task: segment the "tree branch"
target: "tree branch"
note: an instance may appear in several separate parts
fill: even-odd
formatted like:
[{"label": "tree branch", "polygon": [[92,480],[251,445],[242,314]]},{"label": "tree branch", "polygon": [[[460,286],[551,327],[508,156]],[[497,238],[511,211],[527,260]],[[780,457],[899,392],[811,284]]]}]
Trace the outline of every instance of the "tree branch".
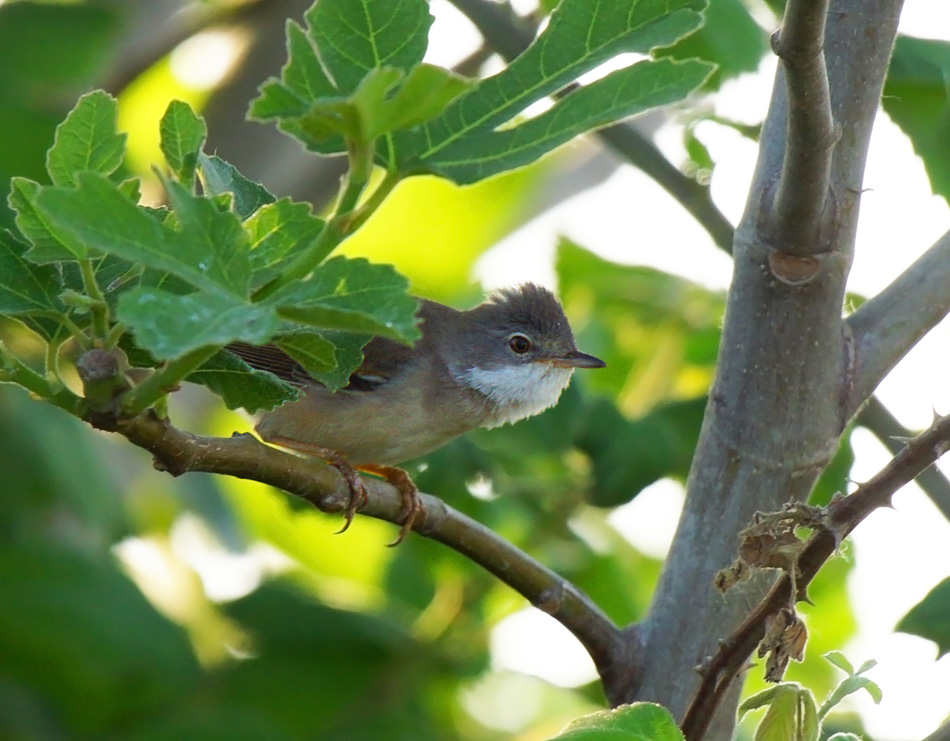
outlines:
[{"label": "tree branch", "polygon": [[950,312],[950,292],[946,288],[950,282],[950,231],[948,231],[917,260],[885,289],[865,303],[845,321],[851,335],[854,349],[854,371],[849,410],[853,415],[883,378],[918,341]]},{"label": "tree branch", "polygon": [[828,1],[788,2],[782,28],[771,37],[773,51],[782,61],[787,99],[786,145],[782,170],[768,226],[776,241],[776,248],[791,255],[804,256],[827,250],[819,236],[822,217],[826,215],[833,151],[836,140],[829,85],[823,48]]},{"label": "tree branch", "polygon": [[[843,539],[875,509],[890,505],[893,494],[930,467],[950,446],[950,415],[937,419],[930,428],[912,440],[880,472],[850,495],[834,499],[823,511],[824,524],[814,530],[794,564],[795,574],[796,602],[807,598],[806,588],[827,560],[837,552]],[[775,582],[767,595],[727,640],[723,641],[717,654],[700,668],[701,683],[683,719],[681,728],[688,741],[701,741],[720,702],[735,678],[745,667],[750,657],[764,637],[769,620],[791,602],[793,582],[787,573]]]},{"label": "tree branch", "polygon": [[[872,396],[857,418],[858,423],[871,431],[892,454],[896,454],[904,448],[904,440],[913,437],[913,432],[902,426],[877,397]],[[950,521],[950,481],[934,466],[922,472],[917,478],[916,482],[945,517]]]},{"label": "tree branch", "polygon": [[[654,144],[631,124],[617,124],[597,131],[596,136],[627,162],[646,173],[675,199],[710,235],[716,245],[729,254],[732,250],[734,228],[713,202],[709,188],[682,173],[668,161]],[[449,0],[452,4],[474,24],[487,43],[509,62],[525,50],[534,39],[533,33],[517,25],[515,21],[497,5],[483,0]]]},{"label": "tree branch", "polygon": [[[471,559],[566,627],[578,639],[591,656],[607,689],[629,686],[634,663],[618,629],[600,609],[576,587],[488,529],[431,495],[420,494],[423,510],[412,528],[419,534],[442,543]],[[153,454],[155,467],[176,476],[195,471],[229,475],[274,486],[302,498],[326,513],[344,512],[349,500],[349,491],[340,473],[316,459],[298,456],[262,444],[250,434],[238,434],[228,439],[195,435],[176,428],[150,411],[131,417],[119,417],[110,413],[90,413],[85,420],[95,428],[118,433]],[[403,506],[401,492],[383,480],[364,478],[368,500],[361,513],[398,524]]]}]

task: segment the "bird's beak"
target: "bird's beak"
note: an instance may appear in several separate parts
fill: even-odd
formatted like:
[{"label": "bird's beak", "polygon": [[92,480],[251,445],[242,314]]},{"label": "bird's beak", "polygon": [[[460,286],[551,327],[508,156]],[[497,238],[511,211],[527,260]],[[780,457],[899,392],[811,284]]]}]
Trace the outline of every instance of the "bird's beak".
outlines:
[{"label": "bird's beak", "polygon": [[551,358],[548,362],[557,367],[570,368],[602,368],[606,366],[605,362],[591,355],[586,354],[576,350],[572,350],[564,354]]}]

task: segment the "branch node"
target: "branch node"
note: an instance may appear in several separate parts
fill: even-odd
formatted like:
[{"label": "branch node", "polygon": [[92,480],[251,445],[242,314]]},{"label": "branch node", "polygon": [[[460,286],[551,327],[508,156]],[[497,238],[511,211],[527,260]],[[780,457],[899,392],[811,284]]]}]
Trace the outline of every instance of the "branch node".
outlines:
[{"label": "branch node", "polygon": [[769,268],[772,274],[780,281],[790,286],[802,286],[812,281],[819,272],[820,263],[815,257],[795,255],[776,250],[771,252],[768,257]]},{"label": "branch node", "polygon": [[540,592],[533,604],[537,608],[549,614],[555,614],[560,608],[563,602],[565,591],[564,581],[558,580],[549,587]]}]

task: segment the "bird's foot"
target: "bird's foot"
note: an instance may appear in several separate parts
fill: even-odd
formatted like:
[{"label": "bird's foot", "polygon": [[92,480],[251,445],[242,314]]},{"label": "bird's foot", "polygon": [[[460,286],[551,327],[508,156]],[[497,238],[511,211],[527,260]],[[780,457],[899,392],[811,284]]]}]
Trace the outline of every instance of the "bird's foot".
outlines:
[{"label": "bird's foot", "polygon": [[347,531],[358,510],[367,503],[368,497],[365,486],[356,469],[349,461],[344,454],[332,449],[306,443],[281,436],[270,436],[267,441],[323,460],[338,471],[347,483],[349,490],[349,498],[347,506],[344,512],[344,524],[337,534]]},{"label": "bird's foot", "polygon": [[366,465],[360,464],[359,469],[382,477],[400,491],[402,498],[402,506],[400,512],[401,527],[396,539],[387,545],[391,547],[399,545],[412,529],[413,524],[424,511],[420,497],[418,488],[406,471],[398,467],[379,465]]}]

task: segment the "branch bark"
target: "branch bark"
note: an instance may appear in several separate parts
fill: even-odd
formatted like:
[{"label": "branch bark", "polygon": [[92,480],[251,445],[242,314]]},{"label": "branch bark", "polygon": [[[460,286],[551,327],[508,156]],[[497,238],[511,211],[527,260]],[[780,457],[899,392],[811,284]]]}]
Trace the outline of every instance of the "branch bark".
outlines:
[{"label": "branch bark", "polygon": [[[578,639],[591,656],[607,690],[629,685],[631,668],[636,665],[629,653],[632,649],[608,617],[576,587],[488,529],[431,495],[419,494],[424,509],[413,525],[414,532],[445,544],[473,561],[565,626]],[[176,475],[197,471],[228,475],[268,484],[302,498],[326,513],[343,513],[349,500],[349,489],[338,471],[315,459],[298,456],[262,444],[250,434],[238,434],[228,439],[195,435],[176,428],[150,411],[130,418],[91,411],[85,420],[95,428],[118,433],[153,454],[155,468]],[[369,499],[360,513],[398,524],[402,513],[402,494],[393,486],[379,479],[363,478]]]},{"label": "branch bark", "polygon": [[[790,116],[785,71],[779,70],[760,142],[760,152],[745,213],[737,231],[734,249],[735,271],[728,301],[717,373],[687,485],[688,494],[681,520],[650,611],[635,633],[644,648],[641,681],[624,698],[659,701],[682,718],[700,680],[692,669],[717,652],[717,638],[731,634],[747,613],[747,594],[763,593],[769,584],[762,578],[742,599],[724,598],[711,587],[715,573],[732,561],[735,534],[759,511],[776,511],[784,502],[803,500],[832,456],[851,413],[851,352],[840,320],[845,283],[853,252],[861,185],[870,133],[897,28],[901,0],[865,3],[861,0],[831,0],[824,40],[832,118],[841,123],[842,135],[831,156],[830,181],[823,198],[804,199],[795,209],[811,204],[802,216],[804,224],[826,224],[821,250],[804,254],[783,252],[784,236],[774,232],[781,213],[768,208],[763,219],[762,206],[774,202],[771,193],[791,193],[796,184],[789,180],[798,165],[784,166],[791,142],[822,148],[809,154],[807,171],[824,171],[828,155],[826,138],[794,129],[809,126],[812,119],[825,120],[826,112]],[[730,738],[739,688],[730,685],[710,722],[710,737]],[[800,38],[793,25],[806,17],[803,0],[789,0],[784,33]],[[808,105],[823,105],[820,95]]]},{"label": "branch bark", "polygon": [[[874,510],[890,504],[893,494],[930,467],[950,447],[950,414],[936,420],[930,428],[912,440],[876,475],[850,495],[834,499],[824,511],[825,524],[814,531],[795,562],[795,602],[806,599],[806,588],[827,560],[836,553],[843,539]],[[765,635],[768,621],[791,602],[793,582],[787,573],[774,584],[768,594],[727,640],[723,641],[717,654],[700,669],[702,680],[680,727],[688,741],[701,741],[716,707]]]}]

